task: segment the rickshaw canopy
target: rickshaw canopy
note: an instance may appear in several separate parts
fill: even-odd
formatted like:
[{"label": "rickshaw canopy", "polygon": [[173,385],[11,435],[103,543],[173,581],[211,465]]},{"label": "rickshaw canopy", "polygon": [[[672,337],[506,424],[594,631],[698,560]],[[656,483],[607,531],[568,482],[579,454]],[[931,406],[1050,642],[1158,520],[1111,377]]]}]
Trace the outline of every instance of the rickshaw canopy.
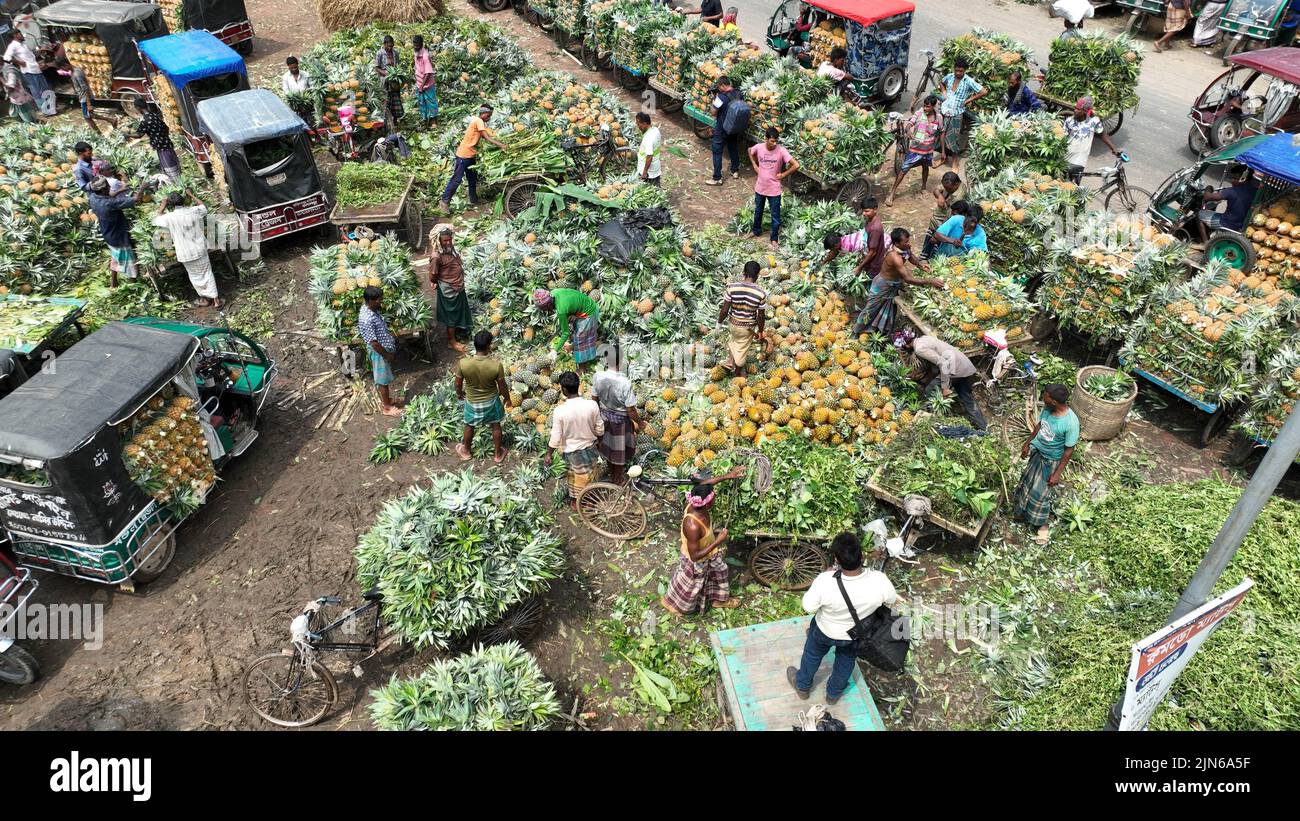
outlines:
[{"label": "rickshaw canopy", "polygon": [[915,12],[915,4],[907,0],[804,0],[808,5],[836,16],[868,26],[881,20],[901,14]]},{"label": "rickshaw canopy", "polygon": [[197,107],[201,126],[214,142],[224,147],[246,145],[253,142],[302,132],[307,124],[276,95],[267,89],[252,89],[201,101]]},{"label": "rickshaw canopy", "polygon": [[1261,137],[1236,157],[1237,161],[1257,172],[1300,187],[1300,146],[1296,143],[1300,136],[1288,133],[1280,133]]},{"label": "rickshaw canopy", "polygon": [[231,73],[247,74],[243,57],[208,31],[199,29],[147,40],[139,44],[140,50],[178,89],[192,81]]},{"label": "rickshaw canopy", "polygon": [[34,16],[39,24],[50,26],[88,27],[97,24],[125,25],[149,19],[160,12],[157,6],[147,3],[121,2],[117,0],[60,0],[36,11]]},{"label": "rickshaw canopy", "polygon": [[1300,48],[1289,47],[1276,47],[1240,53],[1232,56],[1230,62],[1237,65],[1257,70],[1265,74],[1278,77],[1293,84],[1300,84]]},{"label": "rickshaw canopy", "polygon": [[133,412],[182,369],[198,348],[198,339],[182,333],[114,321],[99,329],[56,358],[55,366],[36,375],[0,401],[0,452],[19,457],[47,461],[63,458],[104,427],[116,423]]}]

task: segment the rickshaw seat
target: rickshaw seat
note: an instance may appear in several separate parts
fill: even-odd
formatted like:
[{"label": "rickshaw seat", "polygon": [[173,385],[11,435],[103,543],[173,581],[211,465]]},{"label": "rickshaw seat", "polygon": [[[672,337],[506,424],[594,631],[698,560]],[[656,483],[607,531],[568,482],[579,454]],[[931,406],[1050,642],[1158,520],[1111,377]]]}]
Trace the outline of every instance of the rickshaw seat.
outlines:
[{"label": "rickshaw seat", "polygon": [[243,374],[235,381],[234,387],[236,391],[253,394],[261,390],[264,385],[267,369],[264,365],[245,364],[240,366]]}]

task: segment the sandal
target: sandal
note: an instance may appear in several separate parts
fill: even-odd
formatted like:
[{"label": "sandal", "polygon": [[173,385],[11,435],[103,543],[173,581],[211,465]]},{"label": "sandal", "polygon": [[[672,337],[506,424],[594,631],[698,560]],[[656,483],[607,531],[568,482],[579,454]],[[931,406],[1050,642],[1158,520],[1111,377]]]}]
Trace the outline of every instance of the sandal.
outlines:
[{"label": "sandal", "polygon": [[454,449],[458,457],[462,461],[470,461],[472,458],[472,454],[465,447],[462,443],[458,443]]},{"label": "sandal", "polygon": [[499,464],[503,463],[508,453],[508,449],[502,448],[500,452],[494,455],[493,460],[494,464]]}]

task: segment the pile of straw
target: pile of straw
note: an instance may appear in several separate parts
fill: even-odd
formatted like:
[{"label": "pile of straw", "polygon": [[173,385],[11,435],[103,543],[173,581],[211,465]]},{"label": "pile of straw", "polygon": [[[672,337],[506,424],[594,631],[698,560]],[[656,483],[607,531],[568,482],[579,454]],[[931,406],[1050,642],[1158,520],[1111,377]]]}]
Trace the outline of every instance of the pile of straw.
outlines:
[{"label": "pile of straw", "polygon": [[326,30],[332,32],[376,22],[410,23],[428,20],[446,14],[444,0],[315,0],[316,9],[322,24]]}]

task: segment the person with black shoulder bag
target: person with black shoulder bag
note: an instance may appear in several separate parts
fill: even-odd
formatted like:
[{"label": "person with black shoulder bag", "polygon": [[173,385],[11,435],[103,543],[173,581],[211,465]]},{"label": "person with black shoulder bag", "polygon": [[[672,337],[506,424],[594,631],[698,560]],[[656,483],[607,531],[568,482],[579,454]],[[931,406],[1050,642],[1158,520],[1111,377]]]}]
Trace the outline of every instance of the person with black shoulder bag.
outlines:
[{"label": "person with black shoulder bag", "polygon": [[801,699],[809,699],[815,675],[827,653],[834,649],[835,655],[831,674],[826,683],[826,704],[835,704],[849,685],[856,659],[861,656],[876,664],[881,638],[888,639],[893,620],[887,609],[897,601],[897,592],[883,572],[865,568],[861,542],[853,532],[842,532],[833,539],[831,549],[836,565],[820,574],[804,594],[803,605],[805,611],[814,614],[809,626],[800,667],[787,666],[786,677]]}]

